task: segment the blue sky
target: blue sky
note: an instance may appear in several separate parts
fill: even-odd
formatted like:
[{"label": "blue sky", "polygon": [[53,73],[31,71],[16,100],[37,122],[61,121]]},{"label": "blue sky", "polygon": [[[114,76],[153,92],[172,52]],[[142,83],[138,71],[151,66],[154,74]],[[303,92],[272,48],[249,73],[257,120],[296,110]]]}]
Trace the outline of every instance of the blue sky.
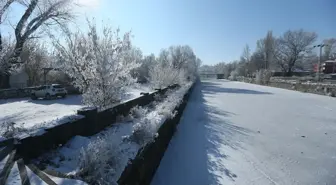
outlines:
[{"label": "blue sky", "polygon": [[[124,31],[131,30],[134,36],[133,42],[136,46],[141,48],[145,55],[152,53],[158,54],[161,48],[165,48],[171,45],[182,44],[186,44],[190,45],[198,56],[202,59],[204,64],[213,64],[222,61],[228,62],[239,58],[242,52],[243,47],[247,44],[253,49],[257,40],[265,36],[268,30],[273,30],[273,34],[277,36],[290,29],[294,30],[302,28],[308,31],[313,31],[319,34],[319,40],[331,37],[336,37],[336,26],[335,22],[336,14],[336,0],[140,0],[119,0],[78,0],[90,8],[79,11],[89,17],[94,16],[98,21],[103,20],[113,25],[118,26]],[[84,22],[83,15],[80,15],[78,24],[81,28]]]}]

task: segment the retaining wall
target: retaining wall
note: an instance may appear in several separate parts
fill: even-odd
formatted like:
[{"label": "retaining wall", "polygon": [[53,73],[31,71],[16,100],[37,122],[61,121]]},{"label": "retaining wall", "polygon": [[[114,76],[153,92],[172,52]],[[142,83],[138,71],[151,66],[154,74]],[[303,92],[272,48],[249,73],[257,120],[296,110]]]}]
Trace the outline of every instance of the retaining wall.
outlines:
[{"label": "retaining wall", "polygon": [[115,123],[117,116],[122,115],[127,115],[132,108],[136,106],[143,106],[151,103],[154,99],[156,95],[164,95],[167,90],[176,88],[179,85],[173,85],[166,88],[158,90],[155,92],[143,95],[138,98],[117,105],[109,109],[99,112],[95,109],[79,110],[77,114],[81,114],[84,117],[47,129],[46,128],[44,133],[40,135],[30,136],[22,139],[14,146],[17,150],[17,156],[22,158],[29,159],[37,157],[46,151],[60,146],[64,144],[74,136],[77,135],[86,136],[90,136],[95,134],[101,131],[107,127]]},{"label": "retaining wall", "polygon": [[190,95],[192,93],[195,83],[188,91],[184,96],[182,101],[180,105],[179,105],[174,109],[178,112],[175,117],[171,119],[167,119],[161,126],[158,131],[158,136],[151,142],[147,144],[142,148],[138,151],[137,155],[134,159],[129,161],[129,163],[124,170],[118,181],[118,185],[149,185],[153,177],[168,146],[171,139],[176,131],[176,127],[178,124],[185,108]]}]

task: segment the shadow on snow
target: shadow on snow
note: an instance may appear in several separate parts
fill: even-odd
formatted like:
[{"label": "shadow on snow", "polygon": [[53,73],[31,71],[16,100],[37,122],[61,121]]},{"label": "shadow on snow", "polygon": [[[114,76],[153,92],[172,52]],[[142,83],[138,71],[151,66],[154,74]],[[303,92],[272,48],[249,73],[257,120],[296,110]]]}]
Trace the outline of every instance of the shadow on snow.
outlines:
[{"label": "shadow on snow", "polygon": [[[269,92],[258,91],[246,89],[236,88],[229,88],[221,87],[219,83],[209,82],[202,82],[203,90],[206,93],[212,94],[219,93],[228,93],[245,94],[256,94],[254,95],[263,94],[273,94]],[[230,82],[228,81],[221,81],[221,83],[226,82]]]},{"label": "shadow on snow", "polygon": [[189,99],[188,103],[178,126],[178,128],[168,148],[156,174],[152,182],[153,185],[165,184],[170,185],[199,184],[220,184],[221,179],[226,178],[234,181],[238,176],[222,163],[230,158],[223,149],[228,147],[233,150],[240,150],[244,148],[240,145],[240,141],[248,136],[252,132],[247,129],[233,124],[229,118],[236,115],[230,112],[224,111],[212,106],[209,106],[203,96],[208,92],[203,90],[217,85],[213,83],[203,83],[196,85],[192,94]]}]

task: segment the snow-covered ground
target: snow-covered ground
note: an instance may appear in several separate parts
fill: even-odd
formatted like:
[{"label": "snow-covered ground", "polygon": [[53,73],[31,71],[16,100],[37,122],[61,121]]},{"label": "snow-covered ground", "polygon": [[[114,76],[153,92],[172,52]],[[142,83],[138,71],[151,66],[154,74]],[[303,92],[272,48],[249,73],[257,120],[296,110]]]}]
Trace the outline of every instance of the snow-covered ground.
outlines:
[{"label": "snow-covered ground", "polygon": [[152,181],[152,185],[224,184],[253,185],[271,185],[336,184],[336,116],[336,99],[329,97],[239,82],[231,82],[223,80],[210,80],[198,85],[191,96],[177,130]]},{"label": "snow-covered ground", "polygon": [[30,129],[34,127],[41,127],[45,124],[51,125],[52,124],[57,124],[51,122],[59,122],[59,120],[68,116],[76,114],[77,109],[82,108],[81,101],[81,96],[69,96],[64,99],[46,100],[32,100],[28,98],[2,100],[0,100],[0,124],[7,122],[13,122],[17,124],[16,126],[22,127],[26,129]]},{"label": "snow-covered ground", "polygon": [[[18,127],[26,129],[30,132],[42,128],[51,127],[55,125],[60,124],[69,120],[70,119],[74,119],[77,117],[76,113],[79,108],[83,107],[82,102],[81,104],[82,98],[80,95],[70,95],[64,99],[44,100],[32,100],[29,98],[12,99],[4,100],[0,100],[0,126],[4,124],[5,122],[9,123],[14,122],[16,127]],[[148,86],[140,85],[135,86],[127,89],[127,92],[123,98],[123,102],[140,96],[140,92],[150,92],[150,88]],[[0,133],[0,141],[1,139],[1,131]]]}]

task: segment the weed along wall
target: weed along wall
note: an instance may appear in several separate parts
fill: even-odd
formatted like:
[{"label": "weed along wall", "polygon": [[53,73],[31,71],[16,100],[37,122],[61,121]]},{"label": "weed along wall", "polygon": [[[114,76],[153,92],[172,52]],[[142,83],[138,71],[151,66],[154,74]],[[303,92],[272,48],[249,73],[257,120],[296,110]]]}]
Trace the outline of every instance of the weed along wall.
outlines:
[{"label": "weed along wall", "polygon": [[189,97],[193,90],[195,84],[193,84],[184,96],[181,104],[176,107],[177,114],[171,119],[167,119],[161,126],[158,131],[158,136],[151,142],[150,142],[138,151],[137,156],[132,160],[128,164],[121,175],[118,181],[118,185],[149,185],[153,177],[168,146],[171,139],[176,131],[176,127],[179,122],[188,101]]},{"label": "weed along wall", "polygon": [[98,112],[96,108],[87,108],[78,110],[78,118],[60,125],[47,129],[42,134],[38,135],[31,136],[21,139],[15,146],[18,155],[23,158],[28,160],[37,157],[46,151],[52,149],[56,148],[64,144],[68,141],[73,137],[77,135],[84,136],[91,136],[101,131],[107,127],[115,123],[117,116],[122,115],[127,115],[133,107],[138,106],[143,106],[148,104],[154,101],[155,96],[166,94],[167,90],[176,88],[179,85],[172,85],[164,89],[160,89],[152,93],[147,93],[139,97],[134,99],[117,105],[109,109],[99,112]]}]

